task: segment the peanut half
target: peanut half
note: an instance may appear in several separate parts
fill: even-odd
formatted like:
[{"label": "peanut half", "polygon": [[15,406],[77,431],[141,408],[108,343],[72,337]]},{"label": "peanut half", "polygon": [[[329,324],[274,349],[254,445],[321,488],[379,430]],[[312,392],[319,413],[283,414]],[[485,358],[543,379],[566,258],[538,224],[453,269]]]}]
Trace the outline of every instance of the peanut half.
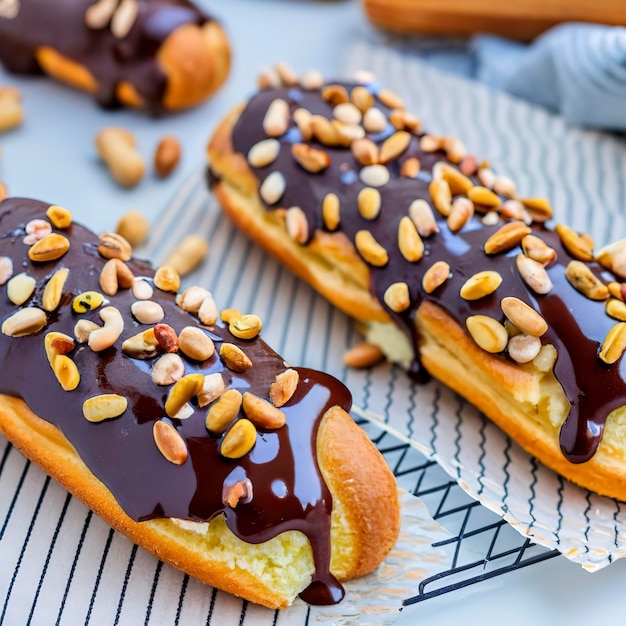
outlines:
[{"label": "peanut half", "polygon": [[212,405],[207,414],[205,425],[208,430],[213,433],[221,434],[226,430],[228,426],[238,415],[242,404],[242,395],[238,390],[230,389],[223,393],[216,403]]},{"label": "peanut half", "polygon": [[502,277],[497,271],[487,270],[475,274],[468,278],[460,290],[460,296],[464,299],[470,301],[478,300],[495,292],[502,282]]},{"label": "peanut half", "polygon": [[12,337],[21,337],[36,334],[46,326],[47,322],[47,317],[44,311],[36,307],[29,307],[20,310],[4,320],[1,328],[1,332],[6,335]]},{"label": "peanut half", "polygon": [[275,381],[271,384],[269,392],[270,400],[275,407],[282,407],[291,399],[297,388],[299,381],[299,375],[297,370],[289,368],[277,375]]},{"label": "peanut half", "polygon": [[153,431],[153,438],[158,449],[166,460],[176,465],[181,465],[185,463],[188,457],[188,451],[184,440],[172,424],[162,420],[154,422]]},{"label": "peanut half", "polygon": [[171,353],[167,353],[160,357],[154,364],[151,373],[151,377],[154,383],[161,386],[170,385],[181,379],[185,373],[185,366],[181,357],[177,354]]},{"label": "peanut half", "polygon": [[51,367],[61,387],[66,391],[72,391],[77,387],[80,381],[80,375],[77,366],[67,354],[73,350],[75,346],[74,341],[71,337],[59,332],[50,332],[45,335],[44,343],[46,354]]},{"label": "peanut half", "polygon": [[63,289],[69,273],[69,268],[59,268],[47,282],[42,295],[42,305],[43,309],[49,312],[55,311],[59,305],[62,297]]},{"label": "peanut half", "polygon": [[193,397],[198,395],[202,390],[206,378],[202,374],[196,373],[184,376],[174,383],[170,391],[166,400],[165,407],[166,414],[170,417],[176,417],[179,412]]},{"label": "peanut half", "polygon": [[509,338],[506,328],[499,322],[493,318],[485,315],[475,315],[466,318],[466,327],[471,336],[479,347],[490,353],[497,353],[501,352],[506,348]]},{"label": "peanut half", "polygon": [[219,353],[220,357],[228,369],[240,373],[246,371],[252,367],[252,362],[248,356],[237,346],[231,343],[225,342],[220,348]]},{"label": "peanut half", "polygon": [[228,431],[222,441],[220,448],[220,452],[224,457],[234,459],[241,458],[250,452],[255,445],[257,432],[253,423],[247,419],[238,419],[235,423]]},{"label": "peanut half", "polygon": [[128,404],[126,397],[115,394],[103,394],[88,398],[83,404],[83,414],[86,419],[94,424],[108,419],[112,419],[120,416],[126,411]]},{"label": "peanut half", "polygon": [[250,392],[243,393],[242,408],[247,418],[258,428],[273,430],[282,427],[286,421],[286,417],[285,413],[266,400],[255,395]]},{"label": "peanut half", "polygon": [[28,255],[31,260],[35,262],[43,262],[60,259],[70,249],[70,241],[64,236],[58,233],[51,233],[34,243],[28,250]]}]

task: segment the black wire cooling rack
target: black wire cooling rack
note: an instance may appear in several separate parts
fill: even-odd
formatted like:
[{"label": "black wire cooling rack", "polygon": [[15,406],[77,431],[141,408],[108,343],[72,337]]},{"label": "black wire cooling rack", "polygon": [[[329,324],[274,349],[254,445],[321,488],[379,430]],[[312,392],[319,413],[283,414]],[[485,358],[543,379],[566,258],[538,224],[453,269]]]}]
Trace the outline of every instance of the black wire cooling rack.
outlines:
[{"label": "black wire cooling rack", "polygon": [[429,460],[415,448],[365,419],[356,419],[357,423],[364,429],[381,452],[396,476],[399,487],[421,499],[428,508],[434,519],[450,532],[450,537],[434,544],[435,548],[446,545],[453,545],[452,558],[448,569],[421,581],[414,596],[405,599],[404,605],[408,606],[554,557],[560,554],[558,550],[551,550],[533,542],[516,531],[504,520],[473,499],[433,460]]}]

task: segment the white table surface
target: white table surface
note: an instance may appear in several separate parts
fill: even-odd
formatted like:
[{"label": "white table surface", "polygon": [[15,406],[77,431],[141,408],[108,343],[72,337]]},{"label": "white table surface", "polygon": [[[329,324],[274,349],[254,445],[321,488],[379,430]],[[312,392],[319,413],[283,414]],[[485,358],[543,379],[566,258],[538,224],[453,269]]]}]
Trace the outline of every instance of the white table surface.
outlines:
[{"label": "white table surface", "polygon": [[[112,229],[120,216],[131,208],[140,210],[154,221],[167,200],[172,197],[187,175],[203,163],[205,144],[214,126],[233,104],[244,99],[253,90],[258,69],[283,58],[300,72],[315,67],[328,76],[338,75],[343,51],[367,27],[356,0],[335,1],[281,0],[230,0],[209,2],[227,29],[234,49],[233,69],[227,84],[211,101],[185,114],[157,119],[127,111],[104,112],[87,97],[44,79],[8,76],[0,67],[0,84],[16,84],[23,92],[26,120],[21,128],[0,136],[0,178],[14,195],[34,197],[68,207],[76,217],[95,230]],[[591,575],[560,557],[419,604],[405,611],[398,624],[458,625],[491,624],[579,625],[612,620],[622,624],[626,610],[626,563],[622,560],[597,573]],[[160,181],[150,174],[133,190],[123,190],[115,186],[98,160],[93,145],[94,134],[105,125],[127,126],[135,133],[142,153],[149,159],[161,135],[175,134],[183,144],[184,155],[180,167],[168,180]]]}]

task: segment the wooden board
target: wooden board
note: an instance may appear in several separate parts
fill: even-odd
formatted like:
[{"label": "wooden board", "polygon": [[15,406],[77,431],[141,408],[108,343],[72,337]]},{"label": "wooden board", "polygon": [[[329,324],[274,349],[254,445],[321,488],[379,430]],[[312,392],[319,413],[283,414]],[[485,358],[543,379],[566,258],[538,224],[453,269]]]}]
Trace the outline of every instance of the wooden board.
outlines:
[{"label": "wooden board", "polygon": [[456,34],[493,33],[521,40],[529,40],[549,28],[559,23],[569,21],[583,21],[619,25],[626,25],[626,0],[415,0],[361,0],[368,19],[375,25],[384,29],[402,33],[417,33]]}]

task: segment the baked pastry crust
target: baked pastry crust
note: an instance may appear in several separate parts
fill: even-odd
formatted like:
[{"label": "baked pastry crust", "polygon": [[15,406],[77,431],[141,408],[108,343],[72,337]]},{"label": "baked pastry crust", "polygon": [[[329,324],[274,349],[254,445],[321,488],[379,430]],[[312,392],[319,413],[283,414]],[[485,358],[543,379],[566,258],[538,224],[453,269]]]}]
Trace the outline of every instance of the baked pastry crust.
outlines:
[{"label": "baked pastry crust", "polygon": [[[530,453],[569,480],[601,494],[626,500],[625,387],[619,364],[624,346],[615,336],[624,318],[605,313],[605,305],[621,309],[624,242],[594,253],[592,240],[561,225],[554,232],[543,224],[553,214],[545,198],[519,198],[512,180],[499,178],[453,138],[427,135],[416,118],[406,112],[400,98],[368,76],[351,83],[274,85],[261,90],[247,105],[235,107],[215,130],[208,147],[212,187],[226,214],[243,232],[359,322],[362,329],[393,360],[395,351],[378,331],[385,325],[401,328],[412,343],[419,366],[465,397]],[[514,325],[499,304],[508,295],[547,321],[547,328],[529,337],[536,346],[536,353],[525,362],[510,345],[512,336],[529,332]],[[271,136],[281,144],[276,158],[260,166],[252,165],[249,150],[270,136],[263,129],[264,113],[276,98],[288,102],[286,133]],[[411,206],[415,200],[427,203],[439,230],[421,233],[422,254],[408,261],[401,248],[399,224],[405,216],[420,228]],[[359,104],[363,115],[370,107],[385,112],[387,130],[372,132],[346,119],[336,108]],[[505,336],[501,347],[487,350],[465,324],[473,315],[490,317],[488,335],[494,325]],[[473,299],[459,296],[464,283],[481,270],[495,273],[502,284]],[[352,139],[341,143],[307,127],[311,115],[326,118],[331,125],[352,124]],[[297,241],[281,217],[294,205],[304,213],[310,230],[307,241]],[[321,172],[310,171],[295,157],[294,143],[325,153],[329,161]],[[368,230],[389,256],[382,264],[357,245],[357,230]],[[336,230],[323,221],[323,199],[332,193],[341,199],[341,223]],[[260,185],[275,171],[285,178],[283,196],[277,201],[264,201]],[[542,293],[533,288],[519,268],[519,256],[536,263],[547,287]],[[382,206],[374,217],[363,215],[358,194],[365,188],[374,188]],[[435,262],[447,261],[449,274],[427,292],[423,277]],[[531,234],[549,257],[536,262],[519,242]],[[393,158],[380,158],[386,141],[407,141]],[[388,177],[373,183],[363,173],[371,164]],[[465,219],[449,215],[456,200],[471,211]],[[590,295],[579,282],[582,275],[599,288],[600,297]],[[408,295],[405,303],[387,297],[398,284]],[[613,340],[617,345],[616,362],[606,361],[606,349]],[[359,160],[360,142],[369,142],[367,160]],[[513,228],[523,233],[509,241]],[[501,249],[491,250],[499,236]]]},{"label": "baked pastry crust", "polygon": [[[225,81],[230,69],[230,45],[221,25],[186,0],[133,0],[117,7],[113,4],[106,16],[93,0],[55,0],[44,4],[31,0],[22,0],[16,14],[11,16],[0,15],[0,61],[11,71],[21,73],[42,71],[60,81],[93,95],[104,106],[124,106],[146,109],[156,112],[180,110],[198,105],[214,93]],[[128,7],[133,5],[135,12],[134,16],[129,15]]]}]

